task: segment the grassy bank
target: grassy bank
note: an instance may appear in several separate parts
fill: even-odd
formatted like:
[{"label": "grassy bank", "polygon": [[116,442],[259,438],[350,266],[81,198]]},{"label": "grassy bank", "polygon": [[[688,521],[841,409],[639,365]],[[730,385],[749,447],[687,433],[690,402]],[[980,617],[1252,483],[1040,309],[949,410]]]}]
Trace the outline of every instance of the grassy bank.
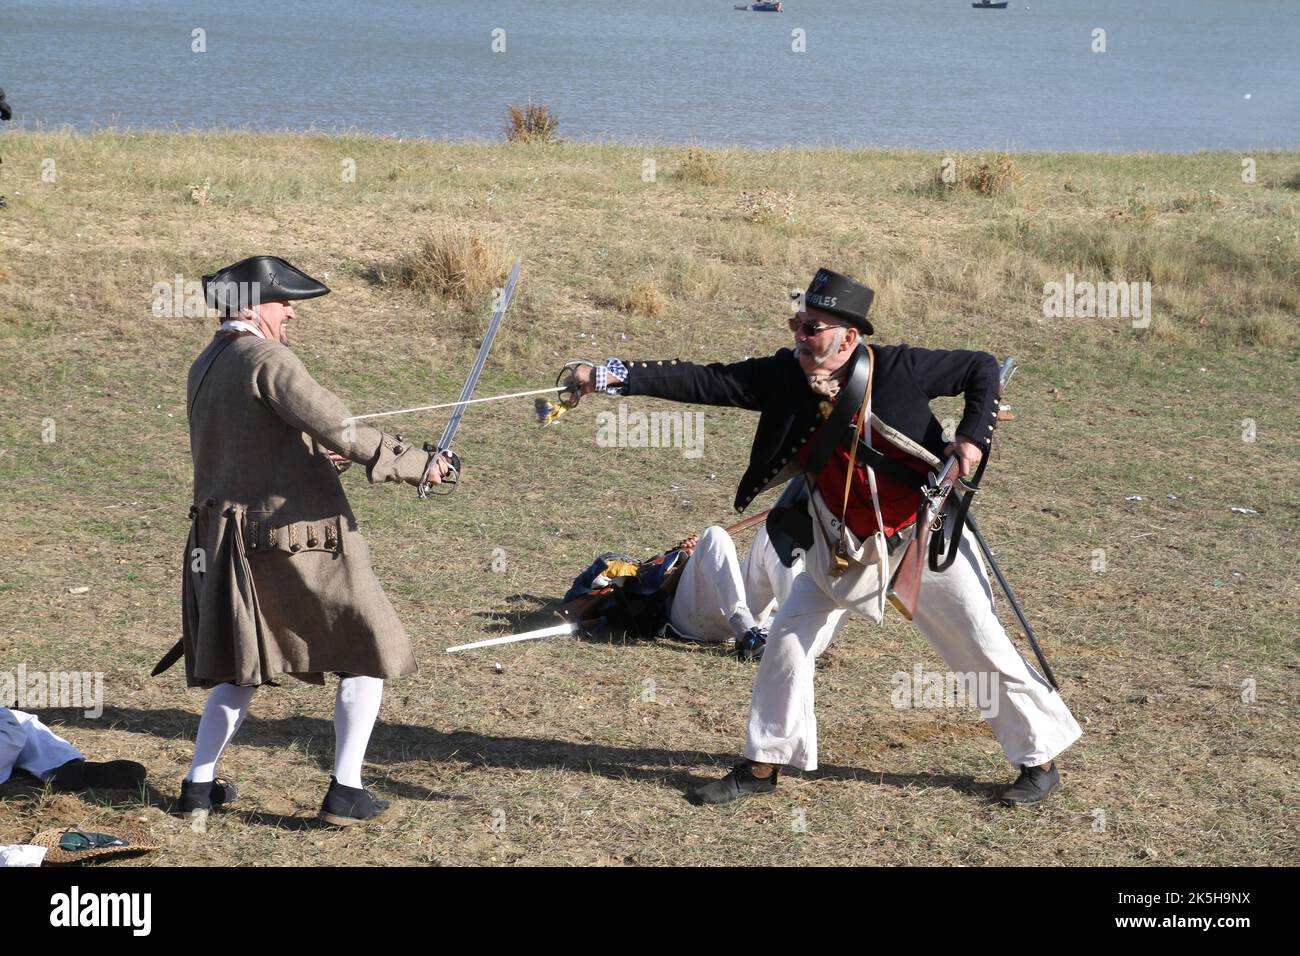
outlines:
[{"label": "grassy bank", "polygon": [[[1254,154],[1256,182],[1243,183],[1241,155],[1020,155],[993,193],[936,179],[945,156],[902,152],[721,152],[702,159],[682,149],[573,145],[452,145],[353,138],[99,134],[0,137],[0,487],[0,669],[104,671],[105,716],[47,715],[88,754],[139,758],[150,770],[151,793],[53,797],[17,783],[0,788],[0,843],[48,826],[145,814],[168,843],[157,863],[353,862],[1250,863],[1294,860],[1299,820],[1295,771],[1299,497],[1289,477],[1300,454],[1300,153]],[[754,422],[742,411],[706,409],[703,458],[671,449],[595,447],[597,400],[541,432],[526,401],[471,409],[461,434],[467,482],[452,500],[420,503],[411,489],[369,488],[355,468],[344,479],[386,588],[416,643],[420,675],[390,685],[366,773],[397,806],[392,822],[356,835],[317,830],[311,822],[330,768],[332,693],[296,685],[262,692],[222,768],[248,797],[203,836],[161,814],[187,764],[202,699],[173,671],[159,681],[145,675],[179,632],[177,565],[191,488],[183,381],[214,323],[151,314],[151,288],[257,252],[279,253],[332,286],[333,295],[301,307],[293,344],[315,375],[361,413],[454,398],[488,311],[409,283],[427,236],[478,237],[495,258],[522,257],[525,275],[480,387],[482,394],[549,383],[565,359],[616,356],[732,360],[785,345],[787,298],[822,263],[865,278],[879,291],[873,314],[881,341],[1015,353],[1023,363],[980,504],[983,524],[1043,640],[1086,737],[1065,757],[1066,788],[1039,812],[1012,814],[987,802],[1011,773],[979,716],[967,710],[894,710],[889,675],[940,662],[904,621],[849,624],[818,668],[823,770],[790,777],[774,798],[710,812],[683,803],[684,786],[720,772],[739,748],[753,670],[693,644],[552,642],[448,658],[443,647],[533,625],[598,550],[652,551],[727,515]],[[1043,317],[1044,285],[1074,281],[1151,282],[1151,320]],[[408,438],[436,437],[438,413],[391,421]]]}]

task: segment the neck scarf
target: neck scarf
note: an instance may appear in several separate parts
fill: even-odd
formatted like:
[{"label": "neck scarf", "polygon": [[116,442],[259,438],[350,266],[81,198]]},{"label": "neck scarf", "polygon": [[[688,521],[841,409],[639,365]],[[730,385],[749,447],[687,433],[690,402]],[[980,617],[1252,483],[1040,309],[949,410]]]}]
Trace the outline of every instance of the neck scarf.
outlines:
[{"label": "neck scarf", "polygon": [[836,398],[842,384],[847,381],[848,371],[848,364],[847,362],[834,372],[828,373],[820,370],[807,376],[808,383],[813,392],[832,401]]},{"label": "neck scarf", "polygon": [[226,319],[220,326],[219,331],[246,331],[265,339],[265,334],[255,326],[243,320],[231,319]]}]

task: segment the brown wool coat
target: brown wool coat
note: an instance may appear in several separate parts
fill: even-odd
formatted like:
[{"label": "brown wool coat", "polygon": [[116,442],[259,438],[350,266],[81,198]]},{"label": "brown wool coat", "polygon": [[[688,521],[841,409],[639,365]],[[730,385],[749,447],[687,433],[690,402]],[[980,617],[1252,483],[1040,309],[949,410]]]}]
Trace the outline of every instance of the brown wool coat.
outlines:
[{"label": "brown wool coat", "polygon": [[330,672],[388,678],[415,673],[416,666],[408,636],[372,571],[368,550],[327,449],[365,466],[370,482],[420,482],[429,455],[362,422],[344,425],[351,413],[335,395],[317,383],[289,347],[248,334],[238,335],[213,361],[200,385],[200,377],[210,355],[230,334],[219,333],[191,367],[188,385],[190,442],[194,467],[193,519],[183,567],[183,634],[187,684],[207,687],[224,682],[256,686],[287,674],[318,684]]}]

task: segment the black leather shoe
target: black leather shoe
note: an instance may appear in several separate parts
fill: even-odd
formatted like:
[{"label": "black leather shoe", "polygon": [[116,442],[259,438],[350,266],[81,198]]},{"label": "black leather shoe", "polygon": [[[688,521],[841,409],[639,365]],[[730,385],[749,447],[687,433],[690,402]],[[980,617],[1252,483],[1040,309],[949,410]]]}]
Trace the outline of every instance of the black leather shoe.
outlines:
[{"label": "black leather shoe", "polygon": [[775,790],[780,768],[774,768],[770,776],[761,778],[755,776],[752,772],[750,763],[746,761],[738,764],[722,779],[695,789],[687,794],[688,800],[697,805],[713,805],[726,803],[750,795],[770,793]]},{"label": "black leather shoe", "polygon": [[137,789],[143,786],[146,773],[145,766],[133,761],[121,760],[105,762],[95,762],[78,759],[66,763],[56,769],[48,782],[54,791],[67,792],[94,788],[117,789]]},{"label": "black leather shoe", "polygon": [[756,626],[749,629],[744,636],[735,644],[739,659],[747,661],[757,661],[761,659],[765,648],[768,632]]},{"label": "black leather shoe", "polygon": [[217,779],[210,782],[200,783],[183,780],[181,786],[181,794],[174,812],[179,815],[186,815],[199,810],[211,810],[232,802],[237,796],[237,791],[234,785],[222,779]]},{"label": "black leather shoe", "polygon": [[322,805],[321,816],[326,823],[336,826],[349,826],[379,817],[390,808],[390,801],[376,799],[367,789],[343,786],[332,776],[331,783]]},{"label": "black leather shoe", "polygon": [[1002,803],[1015,806],[1035,804],[1041,802],[1059,785],[1060,778],[1058,769],[1054,761],[1050,770],[1045,771],[1038,767],[1022,766],[1020,775],[1015,783],[1002,792],[1000,799]]}]

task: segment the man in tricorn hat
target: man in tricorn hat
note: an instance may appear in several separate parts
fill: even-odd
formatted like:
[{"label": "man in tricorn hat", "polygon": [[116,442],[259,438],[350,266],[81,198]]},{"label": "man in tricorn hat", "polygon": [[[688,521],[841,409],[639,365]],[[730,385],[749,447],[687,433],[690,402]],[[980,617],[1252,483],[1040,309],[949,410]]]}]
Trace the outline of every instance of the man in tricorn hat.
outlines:
[{"label": "man in tricorn hat", "polygon": [[[803,567],[772,623],[752,694],[744,760],[723,778],[691,792],[694,802],[715,804],[774,790],[782,767],[817,768],[817,743],[813,688],[815,662],[852,612],[882,622],[888,582],[913,535],[925,473],[940,456],[957,456],[963,476],[971,473],[986,452],[998,409],[999,363],[987,352],[922,350],[904,345],[867,347],[862,340],[875,332],[867,316],[874,292],[845,275],[821,268],[802,295],[802,309],[789,320],[795,348],[728,365],[666,360],[624,362],[617,359],[572,373],[585,393],[594,391],[744,408],[762,413],[735,503],[741,511],[761,492],[802,472],[808,493],[803,512],[812,518]],[[955,672],[979,675],[977,686],[995,689],[979,706],[1020,777],[1001,794],[1005,803],[1024,804],[1042,801],[1060,782],[1054,759],[1082,734],[1061,697],[1018,652],[995,615],[987,571],[964,533],[952,564],[940,573],[926,569],[914,624]],[[946,442],[928,403],[935,397],[962,394],[966,402],[953,442]],[[863,423],[859,439],[849,426],[841,438],[819,428],[834,413],[841,390],[853,397],[841,422]]]},{"label": "man in tricorn hat", "polygon": [[194,473],[192,520],[183,573],[183,647],[188,685],[212,688],[198,729],[193,765],[182,784],[178,812],[186,814],[230,802],[234,787],[216,779],[216,763],[246,715],[255,688],[289,675],[316,684],[331,672],[340,676],[336,699],[334,771],[321,813],[330,824],[347,825],[376,816],[389,806],[362,787],[361,764],[379,710],[384,679],[412,674],[416,668],[409,639],[373,573],[366,544],[339,480],[339,472],[353,462],[364,465],[370,483],[439,481],[446,468],[420,447],[356,421],[336,396],[317,383],[288,345],[295,302],[328,294],[328,287],[277,256],[254,256],[203,277],[205,299],[222,321],[214,338],[189,370],[187,405]]}]

